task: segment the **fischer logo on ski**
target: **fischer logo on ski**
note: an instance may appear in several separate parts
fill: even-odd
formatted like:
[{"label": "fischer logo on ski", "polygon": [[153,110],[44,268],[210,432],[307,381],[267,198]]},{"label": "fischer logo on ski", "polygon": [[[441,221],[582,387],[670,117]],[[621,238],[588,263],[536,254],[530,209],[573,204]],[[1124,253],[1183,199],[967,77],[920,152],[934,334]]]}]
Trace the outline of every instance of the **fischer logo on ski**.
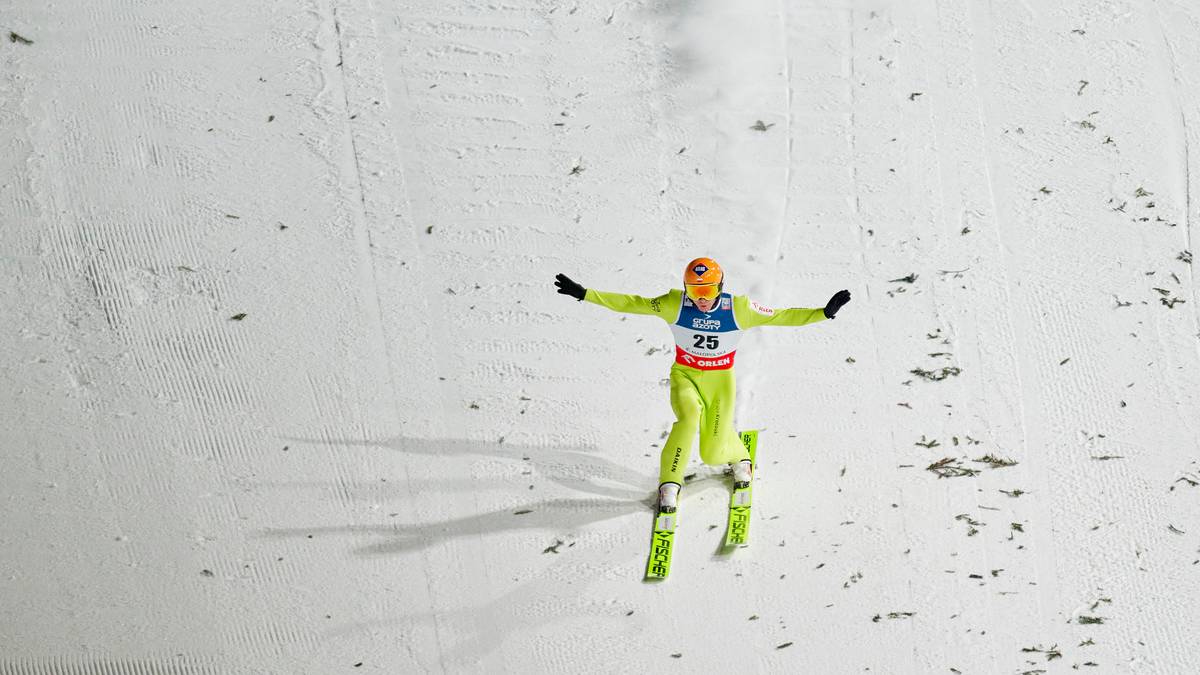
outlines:
[{"label": "fischer logo on ski", "polygon": [[742,546],[748,543],[751,496],[749,487],[735,490],[731,497],[726,540],[725,546]]},{"label": "fischer logo on ski", "polygon": [[646,567],[646,579],[666,579],[669,573],[673,546],[674,531],[677,520],[677,514],[660,512],[656,515],[650,556]]},{"label": "fischer logo on ski", "polygon": [[669,571],[673,538],[673,532],[656,532],[654,535],[654,543],[652,549],[650,568],[651,576],[666,577]]},{"label": "fischer logo on ski", "polygon": [[[742,546],[749,545],[749,530],[752,499],[752,484],[745,484],[741,487],[736,487],[731,495],[725,543],[725,547]],[[756,463],[757,429],[740,433],[741,440],[750,454],[752,465]]]}]

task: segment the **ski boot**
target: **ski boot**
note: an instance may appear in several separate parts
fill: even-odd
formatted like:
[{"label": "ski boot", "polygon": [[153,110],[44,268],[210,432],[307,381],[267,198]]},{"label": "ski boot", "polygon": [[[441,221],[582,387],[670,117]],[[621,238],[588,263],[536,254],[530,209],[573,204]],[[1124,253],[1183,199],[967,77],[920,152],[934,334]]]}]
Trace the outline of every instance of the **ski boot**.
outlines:
[{"label": "ski boot", "polygon": [[732,471],[735,489],[749,487],[752,479],[752,462],[749,460],[744,460],[732,465]]},{"label": "ski boot", "polygon": [[658,492],[658,513],[674,513],[677,508],[678,495],[681,487],[676,483],[669,482],[660,484]]}]

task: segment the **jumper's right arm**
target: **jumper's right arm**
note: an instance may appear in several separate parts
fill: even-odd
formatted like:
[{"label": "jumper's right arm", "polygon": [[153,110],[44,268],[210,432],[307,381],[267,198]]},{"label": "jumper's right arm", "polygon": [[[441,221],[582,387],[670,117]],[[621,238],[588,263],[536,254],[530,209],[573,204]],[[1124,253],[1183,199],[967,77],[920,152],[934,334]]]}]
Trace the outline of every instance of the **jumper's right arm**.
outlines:
[{"label": "jumper's right arm", "polygon": [[[650,298],[637,295],[603,292],[587,288],[584,300],[617,312],[633,314],[652,315],[665,319],[667,308],[672,306],[671,299],[671,294],[679,291],[671,291],[659,296]],[[673,306],[678,308],[679,303],[677,298]]]},{"label": "jumper's right arm", "polygon": [[674,289],[657,297],[651,298],[636,295],[604,292],[586,288],[562,274],[557,274],[556,285],[559,293],[573,297],[580,301],[585,300],[616,312],[657,316],[669,321],[674,319],[674,315],[668,316],[668,312],[677,312],[681,301],[681,291]]}]

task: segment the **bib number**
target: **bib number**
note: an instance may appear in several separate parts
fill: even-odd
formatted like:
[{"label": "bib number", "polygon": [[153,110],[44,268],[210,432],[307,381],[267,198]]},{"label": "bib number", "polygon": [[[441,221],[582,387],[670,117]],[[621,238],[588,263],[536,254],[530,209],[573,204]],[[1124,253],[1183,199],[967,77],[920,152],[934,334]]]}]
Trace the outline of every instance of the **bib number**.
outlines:
[{"label": "bib number", "polygon": [[718,336],[712,335],[694,334],[693,337],[695,341],[693,347],[699,349],[704,349],[713,350],[718,349],[719,345]]}]

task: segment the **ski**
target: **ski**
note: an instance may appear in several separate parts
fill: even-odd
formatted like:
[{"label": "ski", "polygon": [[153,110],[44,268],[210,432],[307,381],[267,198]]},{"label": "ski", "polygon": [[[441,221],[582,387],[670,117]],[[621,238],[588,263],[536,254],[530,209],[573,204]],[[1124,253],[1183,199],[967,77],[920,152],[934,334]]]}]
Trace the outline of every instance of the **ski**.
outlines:
[{"label": "ski", "polygon": [[677,524],[677,511],[673,509],[669,511],[660,510],[656,513],[650,554],[646,570],[645,579],[667,579],[670,569],[673,547],[675,528]]},{"label": "ski", "polygon": [[[670,572],[675,530],[678,524],[678,512],[674,507],[667,510],[661,509],[656,511],[649,558],[647,564],[645,575],[645,580],[659,580],[666,579]],[[741,487],[736,487],[731,497],[725,547],[748,545],[752,486],[748,484]],[[740,432],[739,436],[750,455],[752,466],[756,466],[757,430]]]},{"label": "ski", "polygon": [[[743,486],[736,486],[731,494],[725,544],[726,547],[745,546],[749,544],[749,530],[752,501],[752,484],[748,483]],[[742,431],[740,437],[750,455],[752,467],[756,467],[756,451],[758,430]]]},{"label": "ski", "polygon": [[725,544],[728,547],[749,545],[749,523],[751,508],[752,491],[750,487],[736,488],[731,495]]}]

